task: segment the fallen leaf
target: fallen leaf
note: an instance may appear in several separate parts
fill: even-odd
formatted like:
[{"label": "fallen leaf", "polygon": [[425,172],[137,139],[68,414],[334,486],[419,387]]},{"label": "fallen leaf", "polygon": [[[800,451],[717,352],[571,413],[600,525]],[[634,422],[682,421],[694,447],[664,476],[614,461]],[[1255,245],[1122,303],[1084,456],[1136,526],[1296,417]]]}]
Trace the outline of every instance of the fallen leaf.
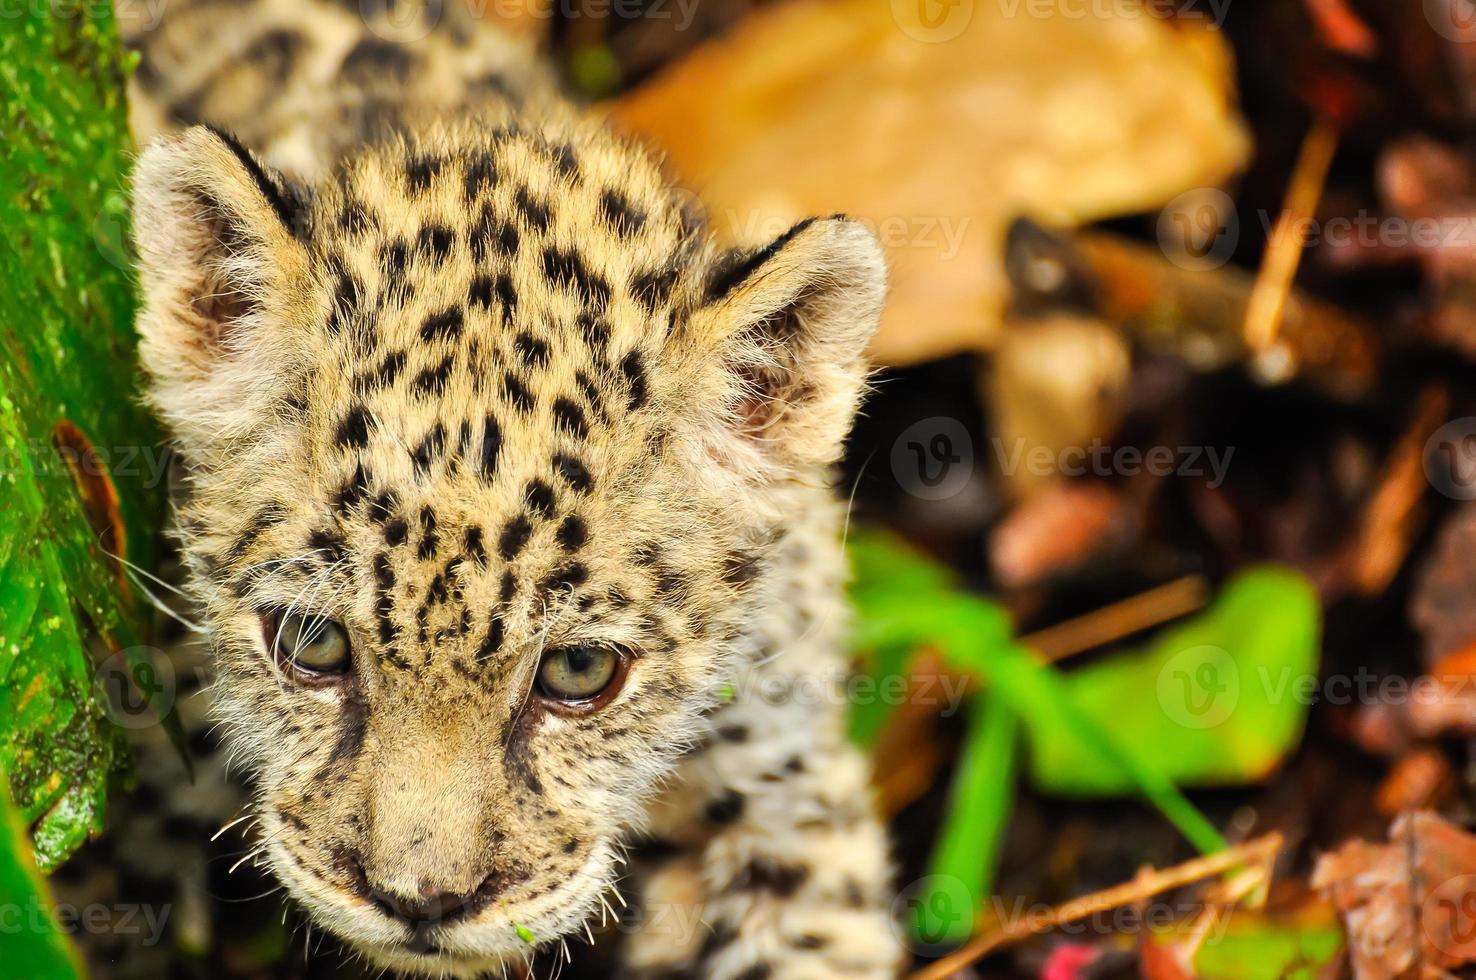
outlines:
[{"label": "fallen leaf", "polygon": [[1446,977],[1448,969],[1476,961],[1476,837],[1425,810],[1402,814],[1392,823],[1388,845],[1355,839],[1318,859],[1311,885],[1326,892],[1344,919],[1354,974],[1362,980],[1391,980],[1408,975],[1426,978]]},{"label": "fallen leaf", "polygon": [[617,125],[661,145],[677,178],[698,193],[715,229],[736,244],[760,245],[805,216],[843,211],[871,225],[889,253],[892,295],[873,353],[883,363],[903,364],[995,344],[1007,294],[1002,252],[1005,229],[1022,212],[1069,223],[1156,208],[1188,189],[1215,185],[1242,169],[1250,143],[1233,107],[1232,59],[1224,37],[1204,20],[1164,21],[1133,0],[1021,16],[1011,3],[950,4],[938,23],[924,22],[928,5],[872,0],[796,0],[761,10],[612,106]]},{"label": "fallen leaf", "polygon": [[1476,643],[1476,604],[1470,600],[1476,592],[1476,564],[1469,559],[1476,547],[1476,501],[1464,504],[1447,519],[1417,574],[1409,610],[1410,621],[1423,634],[1426,663],[1435,663],[1442,657]]},{"label": "fallen leaf", "polygon": [[1399,758],[1379,788],[1375,803],[1379,811],[1387,816],[1435,805],[1452,784],[1452,770],[1444,752],[1435,748],[1424,746],[1412,750]]},{"label": "fallen leaf", "polygon": [[1027,586],[1055,574],[1071,570],[1091,558],[1122,519],[1122,502],[1118,494],[1104,484],[1092,482],[1071,482],[1048,487],[1021,501],[995,528],[990,539],[989,556],[996,577],[1002,587],[1015,588]]}]

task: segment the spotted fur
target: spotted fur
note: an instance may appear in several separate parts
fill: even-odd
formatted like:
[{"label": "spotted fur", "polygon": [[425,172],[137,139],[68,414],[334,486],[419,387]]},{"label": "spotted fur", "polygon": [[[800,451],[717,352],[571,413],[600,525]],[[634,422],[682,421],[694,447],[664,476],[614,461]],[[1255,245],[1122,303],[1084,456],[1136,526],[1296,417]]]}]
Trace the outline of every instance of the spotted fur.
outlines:
[{"label": "spotted fur", "polygon": [[[143,300],[138,326],[153,400],[189,466],[178,518],[190,582],[212,636],[216,711],[236,755],[250,772],[267,861],[313,918],[378,964],[427,975],[480,976],[579,934],[623,874],[644,916],[620,954],[630,975],[744,978],[888,977],[897,967],[883,835],[872,808],[863,761],[843,740],[841,512],[828,481],[864,384],[862,352],[880,313],[884,273],[877,243],[858,225],[839,218],[805,222],[766,247],[736,255],[717,250],[644,150],[552,98],[535,62],[489,30],[460,20],[403,37],[332,2],[173,3],[163,30],[142,37],[136,120],[167,130],[141,154],[133,184]],[[352,679],[331,689],[297,687],[265,647],[262,613],[304,609],[342,622],[355,647]],[[579,644],[629,651],[629,677],[611,704],[577,718],[541,708],[528,694],[542,651]],[[395,909],[444,892],[468,897],[454,919],[425,912],[411,925]]]}]

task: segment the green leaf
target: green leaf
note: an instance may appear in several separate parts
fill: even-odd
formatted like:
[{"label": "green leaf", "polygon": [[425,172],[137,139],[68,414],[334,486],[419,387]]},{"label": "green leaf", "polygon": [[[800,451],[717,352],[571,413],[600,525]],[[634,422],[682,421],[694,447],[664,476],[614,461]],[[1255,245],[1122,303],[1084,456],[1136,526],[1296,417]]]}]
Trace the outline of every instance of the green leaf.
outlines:
[{"label": "green leaf", "polygon": [[25,827],[12,807],[4,785],[0,781],[0,910],[6,913],[4,922],[0,922],[5,975],[43,980],[62,980],[81,976],[81,971],[68,938],[57,926],[47,887],[30,858]]},{"label": "green leaf", "polygon": [[1309,980],[1328,975],[1328,966],[1344,945],[1343,931],[1328,907],[1312,905],[1303,913],[1284,918],[1242,910],[1214,925],[1199,946],[1194,961],[1195,976],[1203,980]]},{"label": "green leaf", "polygon": [[[136,645],[143,634],[143,606],[107,552],[126,549],[129,560],[149,568],[160,514],[163,459],[156,430],[137,399],[130,282],[126,270],[123,190],[129,147],[123,100],[124,72],[109,4],[71,5],[55,16],[47,4],[29,4],[15,11],[0,32],[0,109],[5,137],[0,143],[0,453],[0,759],[19,818],[31,831],[38,865],[49,870],[100,828],[109,778],[123,767],[125,742],[93,692],[94,650],[100,659]],[[137,659],[110,660],[127,675]]]},{"label": "green leaf", "polygon": [[[1098,725],[1109,726],[1123,744],[1132,746],[1141,761],[1181,785],[1218,785],[1262,780],[1299,741],[1308,708],[1306,684],[1317,677],[1321,609],[1314,589],[1302,576],[1284,569],[1265,567],[1246,571],[1229,582],[1206,613],[1157,635],[1146,647],[1117,654],[1064,676],[1062,683],[1075,709]],[[1048,792],[1079,796],[1119,795],[1136,789],[1138,779],[1123,766],[1107,758],[1073,726],[1052,713],[1030,717],[1030,776],[1035,784]]]},{"label": "green leaf", "polygon": [[992,894],[1000,849],[1014,804],[1015,756],[1019,725],[1015,712],[998,697],[985,696],[974,706],[950,793],[946,816],[930,862],[928,891],[913,906],[912,933],[930,943],[956,943],[967,939],[973,928],[973,915],[957,915],[949,898],[958,893],[975,896],[974,907],[985,896]]}]

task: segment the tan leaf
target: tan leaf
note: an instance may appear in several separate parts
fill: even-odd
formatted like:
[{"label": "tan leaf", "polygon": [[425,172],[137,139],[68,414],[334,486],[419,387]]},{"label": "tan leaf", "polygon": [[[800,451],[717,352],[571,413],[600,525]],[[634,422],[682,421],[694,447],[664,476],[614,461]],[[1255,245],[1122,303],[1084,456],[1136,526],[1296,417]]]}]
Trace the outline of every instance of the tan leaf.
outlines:
[{"label": "tan leaf", "polygon": [[651,138],[666,151],[676,176],[698,192],[717,231],[739,244],[761,244],[805,216],[843,211],[871,224],[888,250],[893,276],[892,299],[873,353],[884,363],[906,363],[968,349],[986,349],[996,337],[1007,294],[1001,249],[1007,222],[1023,212],[1064,223],[1159,207],[1184,190],[1218,184],[1244,165],[1249,141],[1234,111],[1230,50],[1208,21],[1164,22],[1133,1],[1084,6],[1064,16],[1055,5],[962,0],[943,6],[910,0],[796,0],[765,9],[629,95],[612,109],[618,126]]}]

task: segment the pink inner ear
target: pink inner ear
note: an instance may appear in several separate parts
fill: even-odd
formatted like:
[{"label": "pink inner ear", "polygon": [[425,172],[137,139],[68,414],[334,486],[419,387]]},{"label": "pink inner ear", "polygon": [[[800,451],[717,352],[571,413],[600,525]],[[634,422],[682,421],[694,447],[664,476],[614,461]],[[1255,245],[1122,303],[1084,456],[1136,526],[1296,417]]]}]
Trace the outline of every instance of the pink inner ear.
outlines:
[{"label": "pink inner ear", "polygon": [[190,300],[191,311],[197,323],[195,334],[196,341],[202,352],[213,357],[226,353],[230,346],[229,334],[233,324],[238,323],[250,310],[252,304],[246,295],[220,277],[209,276],[203,278],[199,293]]}]

